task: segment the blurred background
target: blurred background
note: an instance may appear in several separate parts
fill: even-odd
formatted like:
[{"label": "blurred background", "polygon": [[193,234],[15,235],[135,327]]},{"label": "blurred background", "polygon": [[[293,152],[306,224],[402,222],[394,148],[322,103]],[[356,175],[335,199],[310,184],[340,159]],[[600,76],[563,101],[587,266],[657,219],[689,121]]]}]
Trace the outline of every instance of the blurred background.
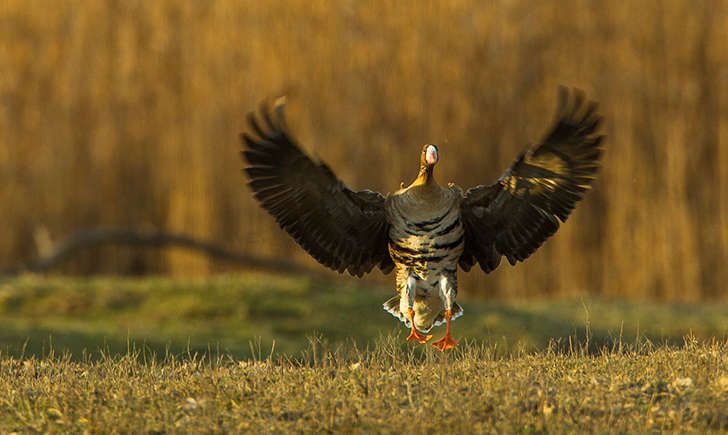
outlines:
[{"label": "blurred background", "polygon": [[[493,183],[525,145],[539,140],[554,118],[558,85],[580,88],[601,106],[606,149],[598,181],[564,226],[524,264],[514,268],[505,262],[488,277],[477,268],[461,277],[461,293],[501,298],[586,294],[673,301],[697,301],[721,298],[728,275],[728,50],[728,4],[720,1],[563,1],[559,2],[454,0],[448,1],[227,1],[205,2],[109,0],[57,1],[4,0],[0,7],[0,268],[28,261],[78,229],[100,227],[164,229],[215,241],[228,248],[274,259],[282,257],[312,268],[319,268],[254,201],[241,174],[238,134],[246,128],[245,115],[266,98],[287,94],[289,126],[305,148],[326,161],[351,188],[389,192],[416,176],[421,145],[432,141],[440,146],[437,180],[467,186]],[[71,274],[167,274],[175,276],[206,275],[235,270],[228,265],[185,250],[108,246],[83,251],[53,271]],[[374,271],[365,281],[390,286],[393,278]]]}]

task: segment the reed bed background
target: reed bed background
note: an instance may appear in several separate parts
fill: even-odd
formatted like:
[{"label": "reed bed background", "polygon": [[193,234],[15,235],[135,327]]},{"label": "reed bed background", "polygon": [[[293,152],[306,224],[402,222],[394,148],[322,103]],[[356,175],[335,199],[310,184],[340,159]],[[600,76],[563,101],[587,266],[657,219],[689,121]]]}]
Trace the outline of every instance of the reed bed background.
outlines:
[{"label": "reed bed background", "polygon": [[[728,268],[728,147],[728,5],[722,1],[563,2],[500,1],[227,1],[203,2],[110,0],[54,1],[5,0],[0,7],[0,265],[11,265],[31,258],[76,229],[99,226],[167,229],[219,241],[228,247],[271,257],[281,256],[316,266],[253,200],[240,172],[238,133],[246,128],[244,116],[266,98],[287,94],[289,124],[305,148],[324,159],[349,186],[389,192],[415,177],[422,143],[438,143],[442,157],[436,174],[441,183],[452,181],[464,187],[494,182],[524,145],[539,140],[553,118],[559,84],[582,89],[600,104],[607,139],[602,171],[595,186],[556,235],[519,268],[504,265],[488,276],[478,270],[461,276],[462,293],[506,298],[593,293],[640,299],[691,301],[723,297]],[[156,273],[192,275],[220,272],[227,267],[186,251],[107,247],[84,252],[59,270],[68,273]],[[376,272],[366,279],[384,283],[392,279]]]}]

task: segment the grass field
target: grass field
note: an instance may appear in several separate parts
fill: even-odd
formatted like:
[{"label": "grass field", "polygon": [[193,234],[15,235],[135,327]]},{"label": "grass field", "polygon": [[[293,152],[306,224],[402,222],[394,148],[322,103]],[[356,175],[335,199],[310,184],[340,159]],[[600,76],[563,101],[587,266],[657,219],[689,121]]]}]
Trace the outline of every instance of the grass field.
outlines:
[{"label": "grass field", "polygon": [[26,276],[0,283],[0,431],[90,431],[95,432],[228,431],[461,432],[622,431],[673,430],[728,430],[728,363],[726,337],[728,314],[725,304],[697,305],[640,304],[589,298],[505,304],[462,299],[466,315],[452,324],[462,346],[448,353],[404,341],[407,332],[379,307],[390,294],[387,288],[369,288],[357,281],[274,277],[262,273],[194,280],[100,278],[84,279]]},{"label": "grass field", "polygon": [[402,348],[399,338],[382,338],[365,352],[353,346],[330,353],[322,343],[312,339],[310,350],[298,359],[236,360],[221,356],[213,359],[169,355],[160,361],[139,352],[75,362],[66,357],[16,359],[4,356],[0,361],[0,431],[91,432],[163,433],[168,431],[201,432],[318,432],[373,433],[573,432],[728,431],[728,349],[725,343],[700,343],[688,339],[681,347],[632,346],[590,354],[582,348],[563,353],[552,350],[499,357],[496,346],[465,343],[453,352],[442,353],[428,346],[421,352]]}]

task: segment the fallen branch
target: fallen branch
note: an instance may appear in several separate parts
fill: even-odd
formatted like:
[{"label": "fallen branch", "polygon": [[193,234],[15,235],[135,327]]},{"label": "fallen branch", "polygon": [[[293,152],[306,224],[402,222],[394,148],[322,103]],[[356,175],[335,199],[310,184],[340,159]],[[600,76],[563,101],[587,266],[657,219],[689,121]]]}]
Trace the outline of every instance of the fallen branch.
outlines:
[{"label": "fallen branch", "polygon": [[15,275],[25,272],[41,273],[46,271],[69,258],[78,251],[98,245],[117,244],[158,247],[178,246],[202,252],[214,258],[237,264],[246,268],[266,270],[275,273],[316,275],[320,274],[309,268],[285,261],[268,259],[257,256],[231,250],[212,242],[198,239],[187,235],[163,231],[145,231],[130,229],[104,228],[79,230],[61,242],[50,247],[46,253],[31,261],[21,265],[3,270],[0,275],[9,276]]}]

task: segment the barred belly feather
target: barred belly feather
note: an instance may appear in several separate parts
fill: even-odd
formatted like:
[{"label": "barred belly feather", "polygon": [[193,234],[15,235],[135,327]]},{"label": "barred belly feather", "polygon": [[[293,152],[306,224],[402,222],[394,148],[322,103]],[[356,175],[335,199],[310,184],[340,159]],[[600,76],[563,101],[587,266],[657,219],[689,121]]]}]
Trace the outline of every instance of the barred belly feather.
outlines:
[{"label": "barred belly feather", "polygon": [[[441,280],[443,276],[457,290],[457,265],[464,248],[464,231],[460,216],[460,202],[462,194],[459,188],[453,187],[446,189],[438,187],[437,195],[427,195],[414,189],[389,197],[388,218],[390,224],[389,235],[389,252],[395,264],[397,290],[400,295],[405,294],[405,287],[410,277],[415,279],[415,326],[425,332],[444,321],[444,307],[440,292]],[[407,327],[411,327],[409,318],[406,314],[406,304],[404,298],[398,300],[394,299],[385,304],[385,309],[403,321]],[[453,317],[458,317],[463,310],[458,306],[454,310]]]}]

